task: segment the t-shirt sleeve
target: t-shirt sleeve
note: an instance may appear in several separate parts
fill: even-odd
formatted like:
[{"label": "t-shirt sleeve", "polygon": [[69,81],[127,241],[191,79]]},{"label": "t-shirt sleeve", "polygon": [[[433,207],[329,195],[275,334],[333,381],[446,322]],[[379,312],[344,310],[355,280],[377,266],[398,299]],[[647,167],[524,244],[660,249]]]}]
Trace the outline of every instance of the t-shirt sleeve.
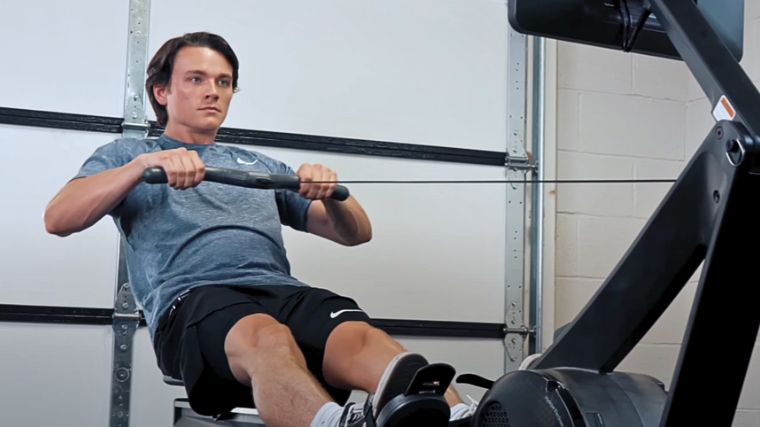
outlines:
[{"label": "t-shirt sleeve", "polygon": [[[275,197],[281,223],[300,231],[306,231],[307,215],[311,200],[300,196],[297,192],[286,190],[275,190]],[[295,175],[293,169],[286,165],[278,162],[275,173],[282,174]]]},{"label": "t-shirt sleeve", "polygon": [[[124,140],[117,140],[97,148],[93,154],[84,162],[79,171],[71,180],[92,176],[110,169],[122,166],[131,161],[134,156],[125,145]],[[111,209],[109,215],[116,217],[120,217],[123,202]]]},{"label": "t-shirt sleeve", "polygon": [[133,156],[125,148],[124,143],[120,139],[100,147],[84,162],[79,171],[74,177],[74,179],[92,176],[110,169],[122,166],[131,161]]}]

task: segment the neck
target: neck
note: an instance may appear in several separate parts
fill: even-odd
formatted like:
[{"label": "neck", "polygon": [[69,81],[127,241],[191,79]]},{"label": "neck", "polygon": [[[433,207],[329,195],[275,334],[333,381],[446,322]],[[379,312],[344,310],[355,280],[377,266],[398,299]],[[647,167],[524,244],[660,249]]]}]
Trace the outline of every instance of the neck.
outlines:
[{"label": "neck", "polygon": [[169,137],[178,141],[190,144],[206,145],[210,145],[214,143],[218,129],[208,130],[191,129],[183,126],[173,125],[170,121],[166,127],[164,133]]}]

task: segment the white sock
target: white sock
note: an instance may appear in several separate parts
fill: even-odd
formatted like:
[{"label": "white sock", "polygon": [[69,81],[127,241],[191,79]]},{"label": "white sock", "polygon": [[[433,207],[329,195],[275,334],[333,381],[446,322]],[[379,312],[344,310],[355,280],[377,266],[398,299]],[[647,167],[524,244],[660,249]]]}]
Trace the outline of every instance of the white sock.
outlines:
[{"label": "white sock", "polygon": [[464,418],[465,414],[470,410],[470,405],[463,403],[459,403],[454,406],[450,408],[450,421],[456,420]]},{"label": "white sock", "polygon": [[321,407],[315,416],[311,423],[311,427],[330,427],[337,426],[343,413],[343,407],[334,402],[328,402]]}]

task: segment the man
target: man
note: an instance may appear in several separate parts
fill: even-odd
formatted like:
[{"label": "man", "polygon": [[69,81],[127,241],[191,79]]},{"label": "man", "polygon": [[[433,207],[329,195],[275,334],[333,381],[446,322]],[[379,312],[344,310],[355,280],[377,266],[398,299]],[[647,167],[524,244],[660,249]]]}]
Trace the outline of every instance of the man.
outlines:
[{"label": "man", "polygon": [[[302,183],[299,193],[238,188],[203,181],[206,165],[270,173],[295,173],[287,166],[262,154],[214,143],[238,83],[238,59],[224,38],[208,33],[192,33],[166,41],[149,63],[146,89],[164,134],[157,139],[120,139],[97,149],[77,174],[49,203],[44,220],[48,232],[63,236],[85,229],[109,213],[125,240],[129,274],[135,296],[143,308],[162,372],[184,380],[191,406],[198,412],[211,415],[254,402],[267,426],[311,426],[364,425],[364,417],[376,415],[386,402],[404,390],[414,372],[427,363],[422,356],[407,352],[384,332],[368,325],[368,317],[351,299],[303,284],[291,276],[281,234],[281,223],[347,245],[357,245],[371,240],[371,221],[353,196],[341,202],[330,199],[337,174],[323,165],[303,164],[296,173]],[[351,404],[341,407],[352,388],[372,393],[373,414]],[[168,186],[141,183],[141,174],[148,167],[162,167],[167,174]],[[471,409],[450,389],[446,395],[454,418],[462,418]]]}]

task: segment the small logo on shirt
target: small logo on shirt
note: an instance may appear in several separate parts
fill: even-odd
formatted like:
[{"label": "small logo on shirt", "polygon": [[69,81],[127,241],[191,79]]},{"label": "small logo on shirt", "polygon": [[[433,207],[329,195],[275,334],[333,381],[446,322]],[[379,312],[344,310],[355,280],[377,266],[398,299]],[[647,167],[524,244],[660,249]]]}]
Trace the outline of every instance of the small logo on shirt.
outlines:
[{"label": "small logo on shirt", "polygon": [[253,165],[257,163],[258,161],[258,159],[255,160],[251,162],[246,161],[238,157],[237,159],[237,163],[243,165]]},{"label": "small logo on shirt", "polygon": [[363,310],[357,309],[344,309],[335,312],[331,312],[330,314],[330,318],[333,319],[346,312],[363,312]]}]

